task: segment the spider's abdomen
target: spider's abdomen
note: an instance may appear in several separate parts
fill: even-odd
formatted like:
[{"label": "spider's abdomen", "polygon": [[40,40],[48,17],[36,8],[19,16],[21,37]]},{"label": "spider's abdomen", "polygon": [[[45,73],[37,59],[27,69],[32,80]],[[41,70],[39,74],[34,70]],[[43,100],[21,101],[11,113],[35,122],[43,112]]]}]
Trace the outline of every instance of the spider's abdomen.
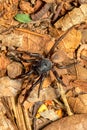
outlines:
[{"label": "spider's abdomen", "polygon": [[49,59],[45,58],[41,60],[36,63],[33,67],[34,71],[36,71],[36,74],[37,72],[40,76],[42,73],[45,73],[50,70],[51,70],[52,66],[52,63]]}]

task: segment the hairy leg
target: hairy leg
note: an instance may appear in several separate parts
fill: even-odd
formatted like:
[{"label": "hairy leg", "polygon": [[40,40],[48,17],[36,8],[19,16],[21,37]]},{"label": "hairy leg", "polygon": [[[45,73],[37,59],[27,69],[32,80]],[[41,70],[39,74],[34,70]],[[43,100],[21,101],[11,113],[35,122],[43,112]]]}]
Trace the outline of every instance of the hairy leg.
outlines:
[{"label": "hairy leg", "polygon": [[52,71],[58,82],[62,84],[64,86],[66,86],[60,78],[56,70],[53,68]]}]

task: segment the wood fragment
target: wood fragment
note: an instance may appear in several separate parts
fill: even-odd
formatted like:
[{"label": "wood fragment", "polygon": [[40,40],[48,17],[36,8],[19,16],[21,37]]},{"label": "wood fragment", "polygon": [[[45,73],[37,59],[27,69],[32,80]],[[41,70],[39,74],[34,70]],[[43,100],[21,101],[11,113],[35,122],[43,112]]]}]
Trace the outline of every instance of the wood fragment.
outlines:
[{"label": "wood fragment", "polygon": [[66,108],[67,114],[70,116],[74,114],[71,112],[71,111],[68,103],[66,97],[63,87],[61,84],[57,83],[57,86],[58,88],[62,99]]},{"label": "wood fragment", "polygon": [[23,28],[16,28],[15,30],[23,32],[34,35],[41,37],[45,37],[46,36],[35,32],[33,32]]}]

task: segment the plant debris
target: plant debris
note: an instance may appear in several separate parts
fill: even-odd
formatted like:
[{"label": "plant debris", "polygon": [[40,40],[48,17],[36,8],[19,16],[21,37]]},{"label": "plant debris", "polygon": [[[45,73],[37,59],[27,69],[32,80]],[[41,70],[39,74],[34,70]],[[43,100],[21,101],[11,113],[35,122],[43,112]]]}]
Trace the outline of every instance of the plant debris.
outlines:
[{"label": "plant debris", "polygon": [[68,130],[68,129],[72,130],[76,129],[77,130],[81,129],[86,130],[87,128],[86,124],[87,116],[87,53],[87,1],[81,0],[67,0],[69,1],[61,0],[11,0],[1,0],[0,3],[0,118],[1,120],[0,125],[0,129],[6,130],[10,129],[15,130],[44,130],[48,129],[57,130]]}]

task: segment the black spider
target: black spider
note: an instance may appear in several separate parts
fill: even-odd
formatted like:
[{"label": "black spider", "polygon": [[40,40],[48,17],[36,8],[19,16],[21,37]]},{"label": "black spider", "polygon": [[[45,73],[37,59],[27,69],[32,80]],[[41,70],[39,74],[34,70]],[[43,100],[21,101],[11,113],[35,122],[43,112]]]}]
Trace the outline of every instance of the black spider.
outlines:
[{"label": "black spider", "polygon": [[[72,64],[76,64],[74,63],[70,64],[66,66],[59,66],[58,64],[54,64],[50,59],[51,55],[52,55],[55,48],[58,44],[65,36],[69,31],[70,29],[64,33],[55,43],[49,52],[46,56],[47,57],[44,57],[41,55],[37,53],[33,53],[24,51],[18,51],[16,50],[12,51],[16,54],[14,56],[13,54],[7,55],[14,61],[20,62],[24,61],[22,62],[28,62],[26,63],[30,62],[32,63],[31,65],[31,69],[27,72],[25,72],[18,77],[20,78],[24,78],[25,76],[29,77],[32,73],[33,74],[37,75],[38,79],[32,83],[32,85],[30,89],[28,90],[27,91],[25,95],[25,99],[26,98],[28,97],[30,93],[37,84],[39,84],[39,91],[42,85],[42,83],[45,77],[46,77],[50,70],[52,70],[52,71],[58,82],[62,84],[64,86],[66,86],[60,78],[54,67],[55,66],[56,66],[61,69],[63,69],[72,65]],[[25,54],[31,56],[29,57],[34,57],[31,59],[25,59],[20,55]]]}]

